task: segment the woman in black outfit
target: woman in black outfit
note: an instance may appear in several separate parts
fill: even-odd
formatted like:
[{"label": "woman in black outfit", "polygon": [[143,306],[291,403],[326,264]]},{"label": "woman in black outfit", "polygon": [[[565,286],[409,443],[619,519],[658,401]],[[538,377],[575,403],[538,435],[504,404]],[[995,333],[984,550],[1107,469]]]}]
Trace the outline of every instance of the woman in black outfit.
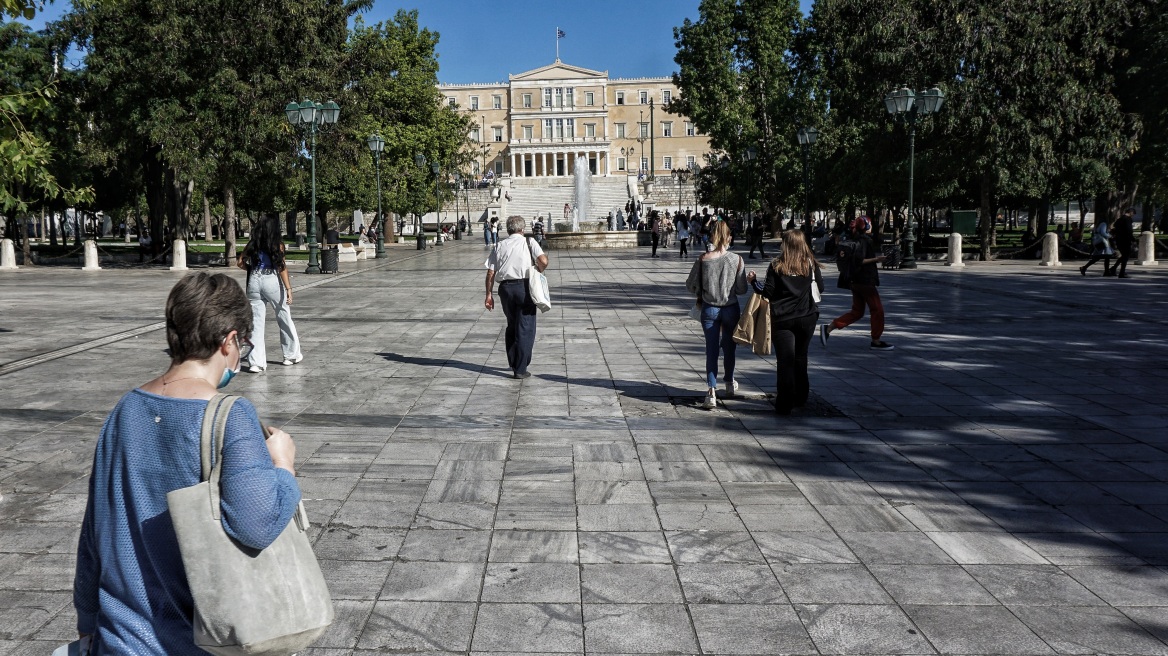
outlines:
[{"label": "woman in black outfit", "polygon": [[804,406],[809,396],[808,363],[808,348],[814,334],[819,315],[815,294],[823,292],[823,281],[819,265],[807,243],[803,231],[791,229],[783,232],[781,253],[768,267],[764,284],[758,281],[754,271],[748,272],[748,278],[755,290],[770,302],[772,339],[777,357],[776,410],[781,414],[789,414],[793,408]]}]

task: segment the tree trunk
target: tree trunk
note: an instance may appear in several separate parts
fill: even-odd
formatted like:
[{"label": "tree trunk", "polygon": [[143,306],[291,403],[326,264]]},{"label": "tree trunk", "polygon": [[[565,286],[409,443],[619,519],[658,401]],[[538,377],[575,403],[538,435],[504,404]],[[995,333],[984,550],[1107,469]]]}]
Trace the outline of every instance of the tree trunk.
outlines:
[{"label": "tree trunk", "polygon": [[145,152],[143,160],[143,170],[146,193],[148,226],[151,239],[150,254],[155,257],[160,251],[164,236],[167,211],[167,199],[166,168],[161,158],[161,148],[156,146],[150,148]]},{"label": "tree trunk", "polygon": [[1079,223],[1079,230],[1081,231],[1085,228],[1086,203],[1088,199],[1084,196],[1080,196],[1078,199],[1080,216]]},{"label": "tree trunk", "polygon": [[1043,197],[1040,201],[1038,212],[1038,218],[1036,230],[1034,234],[1038,236],[1044,235],[1049,229],[1049,221],[1050,211],[1052,207],[1049,197]]},{"label": "tree trunk", "polygon": [[53,205],[50,205],[49,222],[49,228],[50,244],[55,247],[58,245],[57,224],[58,221],[57,214]]},{"label": "tree trunk", "polygon": [[228,267],[233,266],[236,259],[236,223],[235,192],[232,184],[226,183],[223,188],[224,206],[225,214],[224,221],[223,234],[225,242],[225,263]]},{"label": "tree trunk", "polygon": [[285,212],[285,234],[294,239],[297,233],[297,213],[295,209]]},{"label": "tree trunk", "polygon": [[205,235],[204,238],[207,241],[211,241],[212,235],[212,218],[209,200],[204,190],[203,197],[203,223]]},{"label": "tree trunk", "polygon": [[191,203],[195,184],[193,178],[184,184],[180,181],[176,181],[175,187],[177,204],[179,226],[175,232],[175,238],[180,238],[184,240],[188,240],[193,227],[192,222]]},{"label": "tree trunk", "polygon": [[993,185],[991,176],[987,173],[982,175],[980,187],[980,234],[979,255],[980,261],[989,261],[991,257],[991,239],[994,220],[992,199],[993,195]]}]

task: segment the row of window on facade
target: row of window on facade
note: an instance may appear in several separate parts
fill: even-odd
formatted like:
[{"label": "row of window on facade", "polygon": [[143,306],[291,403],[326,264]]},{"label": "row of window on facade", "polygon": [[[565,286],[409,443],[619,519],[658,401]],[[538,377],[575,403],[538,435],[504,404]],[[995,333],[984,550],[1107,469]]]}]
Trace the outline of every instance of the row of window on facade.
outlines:
[{"label": "row of window on facade", "polygon": [[[672,156],[662,156],[662,169],[666,171],[673,171],[674,159]],[[621,156],[616,158],[616,171],[628,171],[628,161],[626,157]],[[496,175],[502,175],[504,172],[504,163],[502,158],[495,160],[491,167]],[[649,171],[649,158],[643,156],[640,160],[640,171]],[[686,157],[686,168],[691,169],[696,165],[696,156],[690,155]],[[472,170],[474,175],[480,175],[481,171],[478,161],[472,163]]]},{"label": "row of window on facade", "polygon": [[[575,89],[571,87],[550,87],[542,89],[542,107],[551,108],[575,107]],[[533,93],[523,93],[521,97],[521,107],[526,108],[533,108]],[[503,109],[503,95],[491,95],[491,108],[496,110]],[[596,102],[596,92],[589,91],[584,93],[584,106],[594,106]],[[469,98],[469,110],[480,110],[480,97],[472,94]],[[661,104],[666,105],[672,101],[672,91],[664,88],[661,92]],[[640,104],[647,105],[650,101],[650,91],[638,91],[638,97]],[[616,105],[626,105],[626,94],[632,92],[617,91],[615,97]],[[457,107],[457,100],[453,97],[448,97],[448,102],[451,107]]]},{"label": "row of window on facade", "polygon": [[[541,138],[546,139],[576,138],[575,119],[543,119]],[[626,123],[615,123],[615,138],[620,139],[629,138]],[[672,121],[660,122],[662,137],[673,137],[674,133]],[[584,131],[583,137],[595,139],[597,123],[583,123]],[[534,137],[534,125],[522,125],[522,139],[531,141]],[[494,126],[491,131],[494,142],[504,142],[503,127]],[[649,138],[649,123],[643,122],[639,124],[639,131],[638,138]],[[692,122],[686,121],[684,125],[684,136],[696,136],[696,130]],[[481,140],[480,128],[472,128],[470,135],[472,140],[477,141]]]}]

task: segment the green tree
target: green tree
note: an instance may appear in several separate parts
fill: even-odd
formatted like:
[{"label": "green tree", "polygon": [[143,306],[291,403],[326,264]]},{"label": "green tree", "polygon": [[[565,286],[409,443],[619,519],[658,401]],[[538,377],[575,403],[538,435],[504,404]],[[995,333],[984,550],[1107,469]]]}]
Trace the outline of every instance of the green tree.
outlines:
[{"label": "green tree", "polygon": [[[751,184],[737,183],[734,194],[759,196],[765,209],[773,213],[788,205],[800,193],[802,161],[795,137],[798,126],[815,125],[822,110],[813,93],[813,78],[803,74],[799,64],[800,38],[804,23],[796,0],[701,0],[698,21],[687,21],[673,32],[678,49],[675,60],[680,69],[673,77],[681,93],[666,110],[690,117],[699,131],[710,136],[710,147],[729,156],[727,175],[712,171],[704,175],[702,188],[711,190],[728,181],[751,179]],[[758,156],[751,161],[744,156],[751,148]]]}]

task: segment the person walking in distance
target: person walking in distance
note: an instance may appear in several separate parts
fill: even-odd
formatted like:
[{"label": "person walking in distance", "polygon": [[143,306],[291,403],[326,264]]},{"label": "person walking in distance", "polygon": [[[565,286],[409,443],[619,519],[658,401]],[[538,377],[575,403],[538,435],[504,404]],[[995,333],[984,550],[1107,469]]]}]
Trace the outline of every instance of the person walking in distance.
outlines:
[{"label": "person walking in distance", "polygon": [[679,258],[684,258],[688,257],[687,243],[689,238],[689,221],[683,216],[679,216],[676,221],[677,233],[677,237],[679,245]]},{"label": "person walking in distance", "polygon": [[505,343],[508,361],[514,378],[526,378],[530,376],[528,369],[531,360],[536,332],[537,308],[531,298],[527,284],[526,273],[533,264],[541,273],[548,265],[548,258],[537,243],[524,235],[524,218],[517,216],[507,218],[508,237],[497,245],[486,261],[486,293],[484,305],[488,311],[493,311],[495,304],[493,292],[495,282],[499,281],[499,300],[506,318]]},{"label": "person walking in distance", "polygon": [[748,231],[748,241],[750,246],[750,250],[748,255],[749,259],[755,259],[754,251],[757,247],[759,251],[759,257],[766,258],[764,247],[764,235],[762,222],[756,219],[751,225]]},{"label": "person walking in distance", "polygon": [[[863,317],[866,306],[869,310],[871,326],[871,348],[875,350],[892,350],[894,346],[881,340],[884,329],[884,311],[878,290],[879,282],[878,264],[886,258],[878,252],[871,236],[872,224],[868,217],[862,216],[855,219],[851,224],[852,244],[849,263],[851,278],[852,307],[850,311],[838,317],[830,323],[821,325],[820,340],[825,348],[832,332],[846,327]],[[847,250],[841,248],[841,257],[848,257]]]},{"label": "person walking in distance", "polygon": [[808,348],[814,334],[819,315],[818,305],[815,300],[816,290],[821,294],[824,286],[820,267],[807,243],[804,232],[800,230],[788,230],[783,233],[781,253],[767,269],[765,283],[756,279],[755,271],[750,271],[747,276],[755,291],[769,300],[772,325],[771,333],[777,361],[776,397],[775,408],[781,414],[789,414],[793,408],[804,406],[809,396],[808,361]]},{"label": "person walking in distance", "polygon": [[1109,274],[1116,275],[1120,278],[1127,278],[1126,267],[1132,253],[1135,239],[1133,228],[1134,212],[1131,208],[1127,208],[1111,230],[1118,256]]},{"label": "person walking in distance", "polygon": [[658,211],[653,211],[650,216],[651,228],[651,246],[652,248],[651,257],[657,258],[657,249],[660,242],[662,227],[660,217]]},{"label": "person walking in distance", "polygon": [[545,229],[542,217],[538,215],[537,216],[532,226],[534,239],[539,243],[541,247],[545,245],[544,235]]},{"label": "person walking in distance", "polygon": [[740,317],[739,296],[747,291],[744,263],[740,256],[728,250],[730,240],[729,227],[724,221],[715,221],[711,228],[711,249],[700,257],[691,270],[686,283],[687,290],[697,296],[702,304],[701,320],[705,339],[707,396],[703,402],[704,409],[714,409],[717,405],[716,395],[719,347],[724,355],[726,373],[724,378],[727,395],[732,395],[738,390],[738,384],[734,377],[736,344],[733,339],[733,333]]},{"label": "person walking in distance", "polygon": [[1082,276],[1086,276],[1086,272],[1093,264],[1102,259],[1104,263],[1104,276],[1113,275],[1110,269],[1110,261],[1114,251],[1111,244],[1111,234],[1105,217],[1101,212],[1092,231],[1092,252],[1091,257],[1087,263],[1079,269]]},{"label": "person walking in distance", "polygon": [[292,293],[289,276],[285,260],[285,246],[280,238],[278,220],[275,216],[264,216],[256,225],[250,240],[238,257],[237,265],[247,271],[247,297],[251,306],[254,330],[252,338],[254,345],[243,368],[252,373],[262,373],[267,367],[265,339],[266,306],[271,305],[274,309],[279,330],[283,365],[291,366],[303,360],[298,334],[291,315]]}]

